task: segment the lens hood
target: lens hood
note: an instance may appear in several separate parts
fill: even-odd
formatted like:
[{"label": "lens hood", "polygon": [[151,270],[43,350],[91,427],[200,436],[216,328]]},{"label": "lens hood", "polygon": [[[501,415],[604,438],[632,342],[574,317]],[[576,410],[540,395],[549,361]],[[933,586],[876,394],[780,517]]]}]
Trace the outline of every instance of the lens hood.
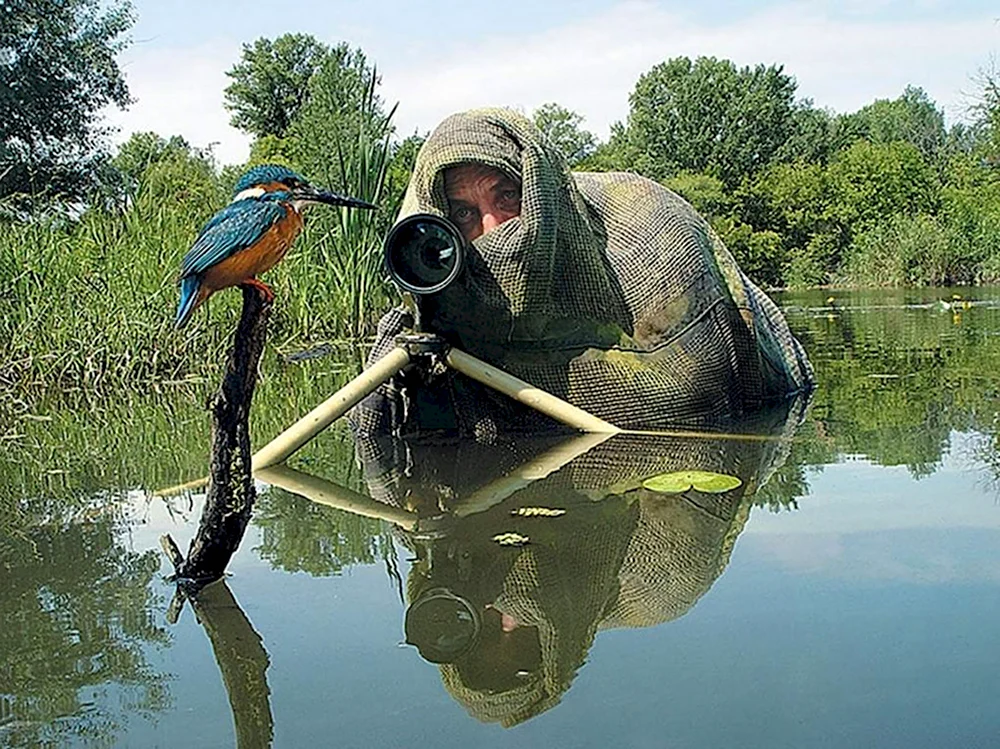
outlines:
[{"label": "lens hood", "polygon": [[398,222],[390,231],[385,240],[383,248],[386,268],[391,278],[402,290],[418,295],[436,294],[448,286],[461,274],[465,263],[466,247],[464,236],[450,220],[431,214],[414,214]]}]

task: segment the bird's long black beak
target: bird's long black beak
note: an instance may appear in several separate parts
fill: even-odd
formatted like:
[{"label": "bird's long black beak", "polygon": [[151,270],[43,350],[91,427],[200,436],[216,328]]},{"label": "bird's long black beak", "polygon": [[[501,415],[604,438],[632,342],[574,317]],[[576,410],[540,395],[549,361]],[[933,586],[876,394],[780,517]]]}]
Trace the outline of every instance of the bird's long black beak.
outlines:
[{"label": "bird's long black beak", "polygon": [[293,193],[293,199],[309,203],[319,203],[336,206],[370,209],[377,209],[376,205],[359,199],[308,186],[295,189]]}]

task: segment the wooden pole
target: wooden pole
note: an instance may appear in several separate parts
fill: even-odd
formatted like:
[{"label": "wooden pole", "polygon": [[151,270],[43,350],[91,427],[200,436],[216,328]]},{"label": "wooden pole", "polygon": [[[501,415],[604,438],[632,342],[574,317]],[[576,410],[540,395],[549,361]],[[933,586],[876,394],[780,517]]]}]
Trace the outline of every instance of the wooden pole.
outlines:
[{"label": "wooden pole", "polygon": [[[412,358],[405,347],[397,346],[331,396],[276,437],[252,456],[252,470],[256,471],[281,463],[373,391],[409,364]],[[450,348],[446,356],[446,363],[457,371],[549,416],[557,421],[584,432],[611,434],[621,433],[621,429],[559,398],[458,349]],[[163,496],[197,488],[204,483],[203,479],[157,491],[156,495]]]},{"label": "wooden pole", "polygon": [[255,475],[259,480],[303,497],[311,501],[364,517],[380,519],[396,524],[405,530],[412,530],[416,527],[417,515],[409,511],[380,502],[324,479],[297,471],[285,465],[279,465],[255,471]]},{"label": "wooden pole", "polygon": [[455,503],[449,509],[458,517],[465,517],[474,514],[484,512],[538,480],[544,479],[561,468],[614,436],[612,432],[590,432],[570,437],[541,454],[532,458],[503,476],[496,479]]},{"label": "wooden pole", "polygon": [[279,435],[253,455],[252,466],[255,471],[283,462],[291,455],[365,397],[405,367],[411,360],[406,348],[397,346],[314,409]]}]

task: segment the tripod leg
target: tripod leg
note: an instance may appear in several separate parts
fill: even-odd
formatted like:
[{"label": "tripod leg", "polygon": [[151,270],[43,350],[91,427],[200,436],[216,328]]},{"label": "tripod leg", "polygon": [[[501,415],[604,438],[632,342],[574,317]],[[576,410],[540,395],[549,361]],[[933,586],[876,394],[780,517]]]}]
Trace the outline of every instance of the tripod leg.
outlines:
[{"label": "tripod leg", "polygon": [[446,362],[453,368],[469,377],[543,413],[564,424],[585,432],[618,433],[621,429],[557,397],[466,353],[452,347],[447,354]]},{"label": "tripod leg", "polygon": [[410,356],[404,347],[396,347],[303,417],[254,454],[251,464],[254,470],[268,467],[282,462],[361,400],[405,367],[410,361]]}]

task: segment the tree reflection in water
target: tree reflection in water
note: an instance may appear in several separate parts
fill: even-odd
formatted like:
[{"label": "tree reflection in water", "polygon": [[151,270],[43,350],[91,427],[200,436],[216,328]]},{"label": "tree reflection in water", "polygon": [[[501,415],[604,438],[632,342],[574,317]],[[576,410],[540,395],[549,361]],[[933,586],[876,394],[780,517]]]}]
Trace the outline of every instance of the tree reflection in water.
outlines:
[{"label": "tree reflection in water", "polygon": [[0,614],[0,695],[0,743],[14,747],[62,744],[72,741],[99,746],[113,746],[125,730],[128,715],[151,716],[172,704],[166,678],[149,667],[144,650],[151,645],[162,646],[170,642],[166,630],[157,624],[157,611],[164,604],[149,585],[159,568],[158,556],[154,551],[133,552],[121,544],[121,520],[110,513],[93,518],[59,519],[31,529],[26,535],[28,552],[18,559],[8,558]]}]

